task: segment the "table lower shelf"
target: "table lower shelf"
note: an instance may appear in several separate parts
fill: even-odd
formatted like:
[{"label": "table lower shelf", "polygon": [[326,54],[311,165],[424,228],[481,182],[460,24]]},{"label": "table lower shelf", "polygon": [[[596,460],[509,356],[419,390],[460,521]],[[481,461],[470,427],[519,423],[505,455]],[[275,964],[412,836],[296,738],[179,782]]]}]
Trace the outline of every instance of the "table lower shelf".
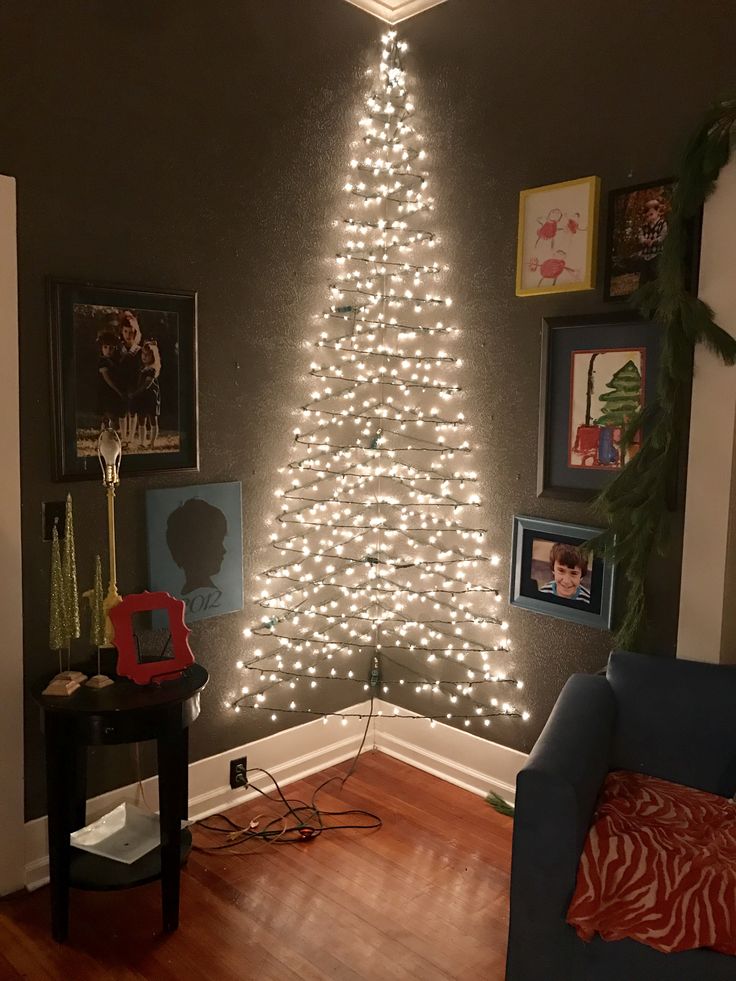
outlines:
[{"label": "table lower shelf", "polygon": [[[129,888],[160,879],[161,874],[160,846],[152,850],[132,864],[123,863],[72,847],[70,863],[70,885],[75,888],[98,891],[113,890]],[[192,846],[192,837],[189,829],[183,828],[181,832],[181,865],[185,863]]]}]

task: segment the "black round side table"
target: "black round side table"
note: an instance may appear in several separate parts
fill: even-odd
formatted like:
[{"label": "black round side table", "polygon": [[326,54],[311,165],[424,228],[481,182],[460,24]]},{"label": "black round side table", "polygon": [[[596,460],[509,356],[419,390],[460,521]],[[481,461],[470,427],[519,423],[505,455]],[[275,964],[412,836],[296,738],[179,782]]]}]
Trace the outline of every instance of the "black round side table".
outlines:
[{"label": "black round side table", "polygon": [[[161,879],[163,930],[174,931],[179,923],[179,873],[191,846],[191,834],[180,825],[188,816],[188,727],[200,714],[200,693],[208,682],[208,673],[201,665],[193,664],[180,678],[157,685],[139,686],[127,680],[118,680],[114,685],[100,689],[81,687],[68,697],[42,695],[48,677],[32,686],[33,699],[40,705],[45,738],[52,932],[54,939],[62,943],[68,936],[69,908],[69,887],[104,890],[125,888]],[[86,825],[86,746],[139,742],[153,739],[157,740],[161,845],[130,866],[71,847],[70,833]]]}]

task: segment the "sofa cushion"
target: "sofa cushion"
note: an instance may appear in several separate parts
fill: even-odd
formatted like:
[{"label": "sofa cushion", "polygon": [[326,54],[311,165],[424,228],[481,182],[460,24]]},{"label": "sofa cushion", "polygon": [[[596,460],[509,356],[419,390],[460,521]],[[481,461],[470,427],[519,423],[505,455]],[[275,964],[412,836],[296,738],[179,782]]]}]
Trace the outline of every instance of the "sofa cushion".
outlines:
[{"label": "sofa cushion", "polygon": [[611,768],[642,772],[725,796],[732,796],[736,790],[736,667],[716,665],[671,658],[616,651],[610,655],[606,675],[616,697],[617,718],[612,747]]},{"label": "sofa cushion", "polygon": [[605,940],[631,938],[666,953],[705,947],[736,956],[736,806],[732,800],[642,774],[616,771],[607,775],[579,865],[575,892],[566,918],[583,940],[590,940],[596,932]]}]

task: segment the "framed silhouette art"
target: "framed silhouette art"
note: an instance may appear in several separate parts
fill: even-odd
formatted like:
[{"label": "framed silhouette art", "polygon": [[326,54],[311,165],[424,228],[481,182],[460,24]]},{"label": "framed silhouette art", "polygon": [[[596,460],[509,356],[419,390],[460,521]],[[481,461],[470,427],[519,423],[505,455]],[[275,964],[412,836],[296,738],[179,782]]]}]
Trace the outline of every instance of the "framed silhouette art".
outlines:
[{"label": "framed silhouette art", "polygon": [[[151,490],[146,491],[147,532],[150,589],[165,591],[186,602],[185,618],[187,623],[236,611],[243,609],[243,554],[241,486],[240,481]],[[162,616],[154,613],[153,628],[164,627]]]}]

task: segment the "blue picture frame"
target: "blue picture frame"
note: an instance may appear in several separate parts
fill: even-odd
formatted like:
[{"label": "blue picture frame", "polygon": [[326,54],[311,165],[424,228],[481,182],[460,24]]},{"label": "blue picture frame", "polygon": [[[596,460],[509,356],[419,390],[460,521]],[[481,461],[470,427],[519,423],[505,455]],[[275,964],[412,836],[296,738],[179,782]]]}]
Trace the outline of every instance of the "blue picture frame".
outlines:
[{"label": "blue picture frame", "polygon": [[575,596],[562,595],[562,589],[573,589],[563,577],[557,582],[558,572],[577,564],[573,559],[566,558],[567,566],[561,561],[552,566],[553,546],[563,557],[581,553],[580,546],[600,534],[602,529],[595,527],[516,515],[513,520],[512,563],[510,590],[510,605],[600,629],[611,629],[613,613],[614,567],[608,559],[599,555],[591,556],[583,550],[579,567],[579,584],[575,586]]},{"label": "blue picture frame", "polygon": [[[153,591],[164,591],[186,603],[185,620],[187,624],[202,619],[221,615],[243,609],[243,569],[242,498],[240,481],[147,490],[146,500],[149,588]],[[166,618],[154,611],[153,626],[157,630],[166,626]]]}]

